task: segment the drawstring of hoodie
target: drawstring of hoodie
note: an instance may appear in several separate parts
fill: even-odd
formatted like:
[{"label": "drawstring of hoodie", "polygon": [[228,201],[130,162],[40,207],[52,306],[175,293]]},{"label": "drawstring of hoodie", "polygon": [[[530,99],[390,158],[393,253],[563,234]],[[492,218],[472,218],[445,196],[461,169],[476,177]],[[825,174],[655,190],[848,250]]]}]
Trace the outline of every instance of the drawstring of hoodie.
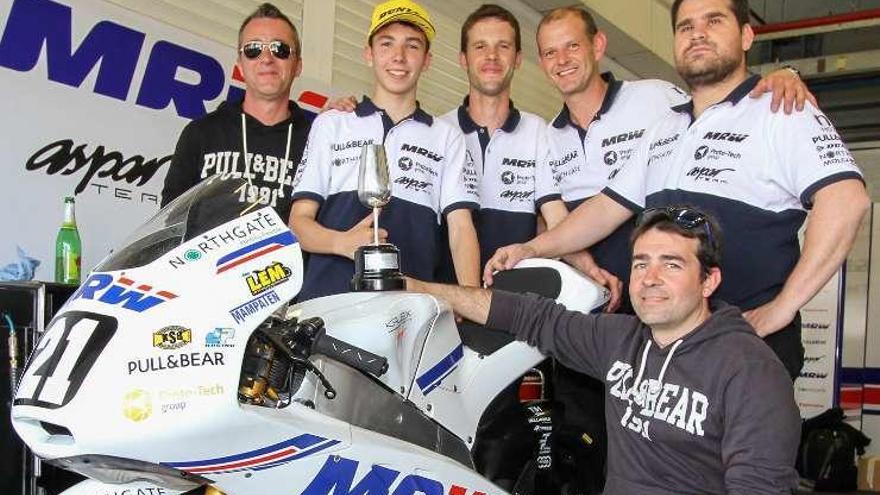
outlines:
[{"label": "drawstring of hoodie", "polygon": [[[677,348],[684,342],[680,338],[672,346],[664,361],[657,379],[657,388],[652,387],[650,391],[653,394],[658,392],[663,383],[667,369]],[[638,373],[629,394],[631,396],[637,395],[643,376],[649,351],[652,344],[652,340],[647,340],[642,355]]]},{"label": "drawstring of hoodie", "polygon": [[[241,114],[242,140],[242,144],[245,166],[245,176],[250,187],[253,187],[250,171],[250,161],[248,156],[247,145],[246,118],[245,114],[243,111]],[[286,142],[284,162],[283,162],[279,170],[286,170],[286,166],[288,162],[292,135],[292,121],[288,126],[288,130]],[[279,178],[277,198],[284,198],[284,193],[283,189],[284,185],[284,178],[283,176]]]}]

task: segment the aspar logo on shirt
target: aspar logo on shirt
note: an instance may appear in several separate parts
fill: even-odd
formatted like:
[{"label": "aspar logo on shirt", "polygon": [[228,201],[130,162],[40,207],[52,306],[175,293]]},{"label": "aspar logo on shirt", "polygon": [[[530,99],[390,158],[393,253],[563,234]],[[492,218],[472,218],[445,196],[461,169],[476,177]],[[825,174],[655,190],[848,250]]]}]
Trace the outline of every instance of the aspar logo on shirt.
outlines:
[{"label": "aspar logo on shirt", "polygon": [[270,265],[261,269],[253,271],[245,277],[247,285],[252,295],[257,295],[269,289],[288,281],[292,273],[291,269],[279,262],[275,262]]},{"label": "aspar logo on shirt", "polygon": [[618,423],[623,426],[639,434],[650,442],[650,420],[656,419],[691,435],[704,437],[703,423],[707,418],[710,405],[707,396],[700,391],[672,383],[661,383],[655,379],[646,379],[633,386],[633,370],[630,364],[617,360],[609,369],[605,378],[610,385],[609,392],[611,396],[627,403],[627,408]]},{"label": "aspar logo on shirt", "polygon": [[71,297],[70,301],[81,299],[95,300],[110,305],[121,305],[122,308],[137,312],[143,312],[178,296],[171,292],[155,288],[149,284],[139,283],[121,274],[114,280],[113,276],[103,273],[93,273]]},{"label": "aspar logo on shirt", "polygon": [[424,156],[434,161],[439,162],[443,160],[443,156],[438,154],[434,152],[421,147],[404,143],[401,147],[401,151],[410,152],[414,153],[418,155]]},{"label": "aspar logo on shirt", "polygon": [[506,199],[510,202],[526,202],[531,200],[534,194],[534,191],[524,191],[504,190],[500,195],[501,199]]},{"label": "aspar logo on shirt", "polygon": [[339,456],[328,456],[323,466],[300,495],[372,494],[417,495],[491,495],[491,493],[476,491],[454,483],[447,487],[440,481],[423,476],[412,474],[401,476],[401,472],[379,465],[372,465],[366,473],[355,482],[359,465],[359,461]]},{"label": "aspar logo on shirt", "polygon": [[432,183],[425,181],[414,179],[410,177],[403,176],[396,178],[393,182],[400,185],[406,189],[421,192],[423,192],[432,187]]},{"label": "aspar logo on shirt", "polygon": [[727,180],[720,176],[726,172],[735,171],[731,168],[718,169],[705,167],[693,167],[685,176],[690,177],[697,181],[703,181],[721,183],[727,183]]},{"label": "aspar logo on shirt", "polygon": [[747,134],[740,134],[728,132],[723,132],[709,131],[704,135],[703,140],[716,140],[734,142],[742,142],[750,136]]},{"label": "aspar logo on shirt", "polygon": [[635,139],[641,138],[645,131],[645,129],[639,129],[641,130],[636,130],[622,133],[618,135],[603,139],[601,145],[602,148],[615,144],[624,142]]}]

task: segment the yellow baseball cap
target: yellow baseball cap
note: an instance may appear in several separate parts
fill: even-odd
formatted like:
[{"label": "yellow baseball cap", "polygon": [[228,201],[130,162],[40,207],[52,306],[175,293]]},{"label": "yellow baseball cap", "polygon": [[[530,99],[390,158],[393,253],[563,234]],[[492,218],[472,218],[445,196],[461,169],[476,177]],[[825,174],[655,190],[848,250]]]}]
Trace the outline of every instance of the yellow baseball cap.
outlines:
[{"label": "yellow baseball cap", "polygon": [[386,25],[393,22],[407,22],[417,27],[423,31],[430,44],[435,36],[435,29],[427,11],[420,5],[410,0],[389,0],[376,6],[372,14],[370,28],[368,34],[368,38],[372,37],[377,31]]}]

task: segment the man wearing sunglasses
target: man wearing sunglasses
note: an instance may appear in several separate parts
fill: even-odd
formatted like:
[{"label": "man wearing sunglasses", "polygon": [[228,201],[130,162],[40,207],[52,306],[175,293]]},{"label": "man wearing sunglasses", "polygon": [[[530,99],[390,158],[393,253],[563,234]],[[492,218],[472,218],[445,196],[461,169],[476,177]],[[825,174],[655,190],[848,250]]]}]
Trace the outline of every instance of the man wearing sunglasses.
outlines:
[{"label": "man wearing sunglasses", "polygon": [[585,314],[567,310],[553,301],[531,294],[515,294],[503,291],[459,287],[408,280],[408,290],[432,294],[448,302],[456,313],[493,329],[505,331],[574,369],[602,381],[604,385],[608,452],[606,495],[627,494],[668,495],[675,493],[789,494],[796,488],[798,478],[793,466],[800,436],[800,421],[791,383],[781,362],[755,333],[738,308],[710,298],[722,282],[721,255],[722,234],[713,218],[694,208],[670,207],[643,211],[632,234],[629,294],[636,316],[613,314]]},{"label": "man wearing sunglasses", "polygon": [[[694,94],[690,102],[672,108],[668,116],[646,132],[630,161],[604,190],[574,210],[558,227],[529,242],[500,249],[487,265],[483,276],[490,282],[493,270],[508,269],[524,258],[556,256],[594,245],[645,208],[681,203],[699,205],[717,216],[729,241],[725,249],[725,279],[716,296],[743,309],[747,319],[777,354],[794,380],[803,365],[799,309],[817,293],[844,261],[869,204],[861,173],[829,119],[810,103],[803,112],[786,116],[771,113],[767,95],[758,99],[744,98],[757,84],[757,77],[748,73],[745,54],[755,38],[749,23],[747,0],[676,0],[671,7],[676,66]],[[811,209],[803,249],[799,250],[798,231]]]},{"label": "man wearing sunglasses", "polygon": [[459,283],[476,286],[479,282],[479,248],[470,212],[479,205],[474,166],[466,162],[463,135],[448,123],[432,117],[419,107],[416,96],[419,77],[430,64],[430,44],[436,32],[425,8],[408,0],[392,0],[378,5],[373,13],[364,56],[374,75],[373,98],[364,97],[352,113],[327,111],[315,120],[295,182],[290,225],[310,257],[299,299],[304,300],[348,291],[354,268],[352,260],[357,247],[373,242],[371,212],[358,201],[358,169],[361,147],[370,144],[384,144],[388,160],[392,198],[380,215],[380,237],[400,248],[402,272],[433,281],[442,258],[440,219],[446,218],[455,272]]},{"label": "man wearing sunglasses", "polygon": [[244,77],[246,88],[243,102],[222,102],[217,110],[187,125],[181,133],[165,182],[162,197],[162,207],[206,177],[216,175],[226,178],[247,179],[248,185],[240,191],[240,201],[274,207],[283,219],[287,219],[290,212],[291,184],[308,135],[310,123],[300,108],[289,99],[292,82],[301,73],[300,43],[297,31],[291,21],[275,6],[264,3],[245,19],[239,30],[237,68]]}]

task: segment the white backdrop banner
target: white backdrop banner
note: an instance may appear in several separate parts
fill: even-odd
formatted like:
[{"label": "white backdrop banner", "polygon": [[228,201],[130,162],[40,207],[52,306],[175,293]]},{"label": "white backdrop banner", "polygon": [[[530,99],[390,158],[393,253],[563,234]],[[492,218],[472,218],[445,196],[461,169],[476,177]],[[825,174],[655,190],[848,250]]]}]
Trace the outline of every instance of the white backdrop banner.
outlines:
[{"label": "white backdrop banner", "polygon": [[839,314],[842,304],[841,269],[834,275],[820,292],[806,305],[801,310],[802,340],[805,352],[803,368],[795,383],[795,396],[802,418],[809,418],[817,415],[835,405],[835,391],[838,368],[838,336],[841,323]]},{"label": "white backdrop banner", "polygon": [[[179,132],[188,121],[212,110],[224,99],[241,99],[244,84],[234,72],[235,48],[206,39],[99,0],[0,0],[0,85],[5,95],[0,101],[0,166],[3,170],[0,192],[3,234],[0,238],[0,267],[16,259],[16,245],[41,262],[35,278],[50,281],[54,275],[54,240],[62,219],[62,196],[75,195],[78,225],[83,242],[83,268],[86,272],[134,229],[158,210],[163,182]],[[323,103],[326,87],[300,79],[293,93],[307,111]]]}]

